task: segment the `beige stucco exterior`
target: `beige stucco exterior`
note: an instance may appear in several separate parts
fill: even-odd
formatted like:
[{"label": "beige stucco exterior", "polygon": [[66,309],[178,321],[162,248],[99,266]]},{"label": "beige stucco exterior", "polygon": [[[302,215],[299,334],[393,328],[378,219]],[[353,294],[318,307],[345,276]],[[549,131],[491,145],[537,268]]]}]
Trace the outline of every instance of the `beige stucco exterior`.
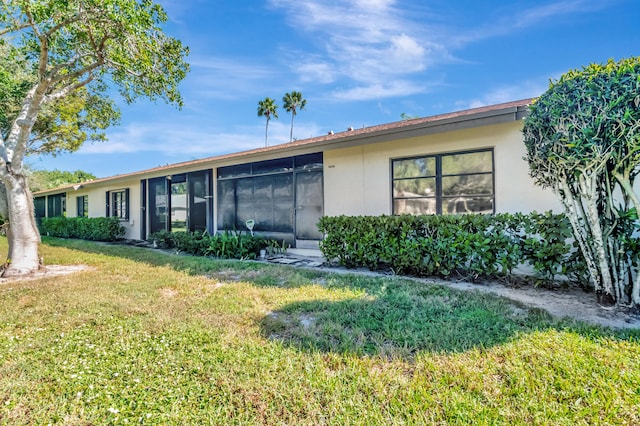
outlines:
[{"label": "beige stucco exterior", "polygon": [[342,215],[392,215],[391,178],[391,160],[406,157],[490,148],[494,149],[495,175],[495,190],[496,212],[519,212],[555,210],[559,211],[561,206],[552,192],[534,186],[528,174],[528,165],[523,159],[525,148],[522,142],[521,121],[517,121],[449,132],[395,140],[387,142],[324,151],[324,180],[325,214],[329,216]]},{"label": "beige stucco exterior", "polygon": [[217,169],[221,167],[323,152],[323,214],[328,216],[345,215],[392,215],[392,181],[391,162],[396,159],[487,149],[492,149],[494,154],[495,212],[561,211],[561,206],[552,192],[535,186],[529,176],[521,130],[529,99],[514,102],[403,122],[399,122],[322,136],[287,144],[171,165],[38,193],[40,197],[66,192],[67,217],[76,216],[77,197],[88,195],[89,204],[88,217],[103,217],[106,212],[106,191],[129,190],[129,220],[121,222],[126,229],[125,239],[138,239],[147,234],[148,229],[142,229],[141,213],[145,204],[141,198],[141,181],[159,177],[170,177],[184,173],[209,170],[211,174],[212,207],[208,222],[214,232],[218,229]]},{"label": "beige stucco exterior", "polygon": [[120,222],[126,229],[125,238],[132,239],[138,239],[141,233],[140,224],[140,208],[141,204],[140,195],[140,179],[135,180],[131,180],[115,182],[111,184],[97,186],[83,185],[77,189],[73,189],[66,191],[66,217],[77,217],[77,198],[88,195],[88,217],[104,217],[106,212],[106,192],[129,189],[129,199],[130,207],[129,220]]}]

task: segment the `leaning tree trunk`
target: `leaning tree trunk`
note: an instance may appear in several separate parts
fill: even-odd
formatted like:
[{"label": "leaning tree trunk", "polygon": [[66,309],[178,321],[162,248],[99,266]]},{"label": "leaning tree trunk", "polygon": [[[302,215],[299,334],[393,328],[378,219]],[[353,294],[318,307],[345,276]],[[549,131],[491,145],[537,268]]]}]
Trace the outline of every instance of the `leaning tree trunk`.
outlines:
[{"label": "leaning tree trunk", "polygon": [[28,274],[39,269],[40,263],[38,252],[40,237],[35,220],[32,195],[23,172],[23,161],[31,133],[41,107],[45,101],[45,96],[51,83],[51,79],[40,79],[36,85],[28,91],[20,111],[14,122],[8,135],[5,140],[0,139],[0,178],[5,190],[3,218],[8,219],[8,225],[6,229],[9,245],[7,260],[1,276],[15,276]]},{"label": "leaning tree trunk", "polygon": [[559,181],[556,191],[560,196],[560,200],[563,205],[566,214],[572,226],[574,237],[577,242],[585,260],[591,281],[596,292],[600,292],[602,288],[602,280],[597,267],[596,257],[591,250],[589,243],[591,240],[591,233],[588,227],[586,227],[586,215],[582,203],[576,197],[567,181],[564,178]]},{"label": "leaning tree trunk", "polygon": [[40,237],[35,221],[32,196],[24,176],[9,173],[3,175],[2,179],[4,186],[0,191],[4,202],[1,203],[4,217],[9,222],[5,229],[9,246],[8,253],[2,276],[14,276],[28,274],[39,269],[41,264],[38,252]]}]

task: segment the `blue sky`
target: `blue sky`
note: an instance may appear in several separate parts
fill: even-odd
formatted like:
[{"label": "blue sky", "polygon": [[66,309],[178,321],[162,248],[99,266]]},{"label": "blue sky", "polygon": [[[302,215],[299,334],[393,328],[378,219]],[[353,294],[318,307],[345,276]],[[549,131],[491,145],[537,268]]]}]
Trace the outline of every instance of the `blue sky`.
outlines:
[{"label": "blue sky", "polygon": [[[308,102],[306,110],[299,112],[294,121],[294,138],[303,139],[329,132],[399,121],[402,113],[421,117],[536,96],[545,91],[550,78],[557,78],[565,71],[592,63],[640,55],[640,1],[634,0],[276,0],[250,1],[224,0],[160,0],[170,18],[165,31],[190,47],[191,71],[180,87],[185,101],[182,111],[162,103],[140,102],[122,106],[122,124],[107,131],[109,142],[88,144],[76,153],[28,160],[35,169],[85,170],[102,178],[168,164],[264,146],[265,119],[257,116],[257,102],[268,96],[280,102],[285,92],[301,91]],[[291,116],[280,106],[278,119],[269,123],[269,146],[288,142]]]}]

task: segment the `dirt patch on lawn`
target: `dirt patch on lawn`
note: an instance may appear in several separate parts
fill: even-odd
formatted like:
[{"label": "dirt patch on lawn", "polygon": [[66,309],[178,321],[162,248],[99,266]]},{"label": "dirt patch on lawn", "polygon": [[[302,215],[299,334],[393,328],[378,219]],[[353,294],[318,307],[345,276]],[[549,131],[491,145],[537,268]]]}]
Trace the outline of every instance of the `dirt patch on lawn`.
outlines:
[{"label": "dirt patch on lawn", "polygon": [[620,307],[606,307],[598,304],[596,295],[574,287],[551,289],[532,287],[510,287],[494,282],[479,284],[464,282],[452,282],[442,281],[441,284],[461,290],[476,291],[491,293],[519,302],[527,306],[543,309],[554,317],[559,319],[567,317],[592,324],[615,328],[631,328],[640,329],[640,316]]},{"label": "dirt patch on lawn", "polygon": [[47,265],[32,273],[27,275],[8,277],[0,277],[0,285],[9,283],[36,280],[42,278],[52,277],[66,275],[84,271],[92,270],[94,269],[86,265]]}]

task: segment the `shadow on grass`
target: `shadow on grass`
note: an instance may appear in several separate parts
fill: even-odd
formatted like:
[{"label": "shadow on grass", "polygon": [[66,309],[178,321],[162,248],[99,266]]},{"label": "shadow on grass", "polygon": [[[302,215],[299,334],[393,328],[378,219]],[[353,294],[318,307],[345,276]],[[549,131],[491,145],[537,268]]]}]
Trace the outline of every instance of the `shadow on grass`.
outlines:
[{"label": "shadow on grass", "polygon": [[420,351],[453,353],[462,352],[478,347],[487,348],[505,343],[524,333],[552,328],[563,328],[591,338],[640,339],[640,331],[614,331],[575,323],[554,321],[545,310],[527,308],[522,305],[488,294],[455,290],[448,287],[394,277],[375,277],[352,274],[340,274],[253,262],[211,259],[191,256],[168,255],[159,251],[114,244],[99,244],[76,240],[47,239],[43,242],[48,245],[108,256],[114,256],[154,266],[168,266],[175,270],[195,275],[204,275],[228,281],[244,281],[260,287],[291,288],[312,285],[317,285],[330,289],[356,290],[360,296],[345,300],[317,300],[292,303],[259,319],[258,324],[263,337],[303,351],[314,352],[352,353],[357,355],[409,359]]},{"label": "shadow on grass", "polygon": [[480,347],[487,348],[507,342],[519,333],[546,328],[552,325],[552,320],[546,312],[539,309],[526,309],[489,295],[474,293],[462,293],[442,286],[423,284],[421,291],[416,291],[411,282],[398,280],[397,288],[388,287],[375,295],[368,295],[362,298],[340,301],[313,301],[293,303],[276,312],[266,315],[260,322],[262,336],[307,351],[317,351],[381,356],[391,358],[409,359],[419,351],[440,352],[461,352]]},{"label": "shadow on grass", "polygon": [[[172,252],[156,249],[144,248],[116,243],[105,243],[80,240],[43,237],[43,244],[52,247],[59,247],[82,252],[120,258],[153,266],[160,266],[169,267],[174,270],[192,275],[204,275],[232,281],[250,281],[255,284],[269,286],[280,285],[283,279],[276,277],[276,272],[280,270],[279,266],[256,262],[231,259],[216,259],[187,255],[176,255]],[[303,273],[301,279],[307,277],[308,273]],[[308,272],[313,276],[313,271]],[[45,263],[49,263],[46,258]]]},{"label": "shadow on grass", "polygon": [[[466,297],[459,295],[427,298],[408,304],[393,296],[376,299],[359,299],[343,301],[316,301],[292,303],[280,310],[264,316],[260,322],[261,332],[264,337],[305,352],[349,353],[361,356],[380,356],[384,358],[410,360],[419,352],[446,353],[459,353],[478,348],[488,349],[508,342],[523,334],[539,330],[558,329],[575,333],[589,339],[640,340],[640,330],[614,330],[572,322],[553,320],[547,312],[537,308],[529,309],[515,305],[508,301],[490,295],[474,293]],[[448,292],[446,287],[432,286]]]}]

